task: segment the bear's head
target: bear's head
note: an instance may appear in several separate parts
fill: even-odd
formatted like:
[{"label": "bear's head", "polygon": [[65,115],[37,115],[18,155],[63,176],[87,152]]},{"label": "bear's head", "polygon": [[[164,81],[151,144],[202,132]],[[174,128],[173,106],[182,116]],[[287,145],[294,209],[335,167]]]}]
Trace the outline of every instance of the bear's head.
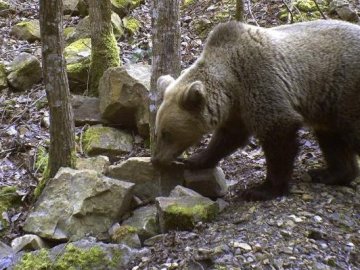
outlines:
[{"label": "bear's head", "polygon": [[157,113],[155,127],[156,141],[156,145],[152,161],[154,165],[163,166],[167,166],[173,161],[184,151],[189,147],[199,142],[204,134],[207,133],[206,123],[203,112],[206,105],[206,96],[204,84],[200,81],[193,81],[186,78],[186,74],[182,74],[176,81],[170,75],[162,76],[158,79],[157,85],[159,92],[164,91],[163,100]]}]

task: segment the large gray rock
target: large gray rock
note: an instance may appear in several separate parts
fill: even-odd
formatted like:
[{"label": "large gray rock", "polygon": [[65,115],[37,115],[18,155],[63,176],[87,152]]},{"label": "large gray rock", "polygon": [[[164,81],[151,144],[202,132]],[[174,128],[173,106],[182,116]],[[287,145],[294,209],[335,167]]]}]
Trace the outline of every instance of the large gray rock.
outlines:
[{"label": "large gray rock", "polygon": [[215,218],[219,211],[217,203],[209,199],[204,197],[188,196],[183,196],[181,197],[160,197],[156,198],[156,205],[158,210],[159,220],[161,232],[165,233],[171,230],[192,230],[198,222],[207,222],[211,221]]},{"label": "large gray rock", "polygon": [[39,20],[29,20],[31,21],[26,21],[20,22],[14,25],[11,30],[10,34],[15,36],[19,39],[26,40],[30,42],[33,42],[41,39],[40,31],[40,27]]},{"label": "large gray rock", "polygon": [[9,65],[9,73],[7,78],[10,85],[16,90],[20,91],[24,91],[31,88],[35,84],[41,81],[42,75],[42,71],[40,61],[34,56],[28,53],[23,52],[18,55]]},{"label": "large gray rock", "polygon": [[149,102],[148,98],[151,74],[151,68],[149,65],[141,64],[130,64],[121,67],[111,68],[105,71],[99,83],[100,110],[103,118],[112,123],[125,127],[137,129],[140,135],[147,138],[149,134],[149,119],[148,110]]},{"label": "large gray rock", "polygon": [[86,153],[91,156],[98,155],[103,155],[107,156],[111,159],[113,159],[124,154],[131,152],[133,147],[133,138],[130,134],[120,130],[110,127],[105,127],[100,125],[96,125],[88,128],[85,132],[83,136],[83,148]]},{"label": "large gray rock", "polygon": [[7,88],[8,84],[7,86],[7,79],[5,67],[1,62],[0,64],[0,90],[2,90],[6,88]]},{"label": "large gray rock", "polygon": [[[130,262],[137,258],[142,257],[147,250],[136,250],[122,244],[108,244],[100,242],[96,242],[95,239],[87,238],[71,243],[61,244],[49,250],[45,249],[28,253],[22,252],[16,256],[8,270],[19,269],[82,269],[105,270],[130,269]],[[39,266],[39,262],[41,262],[41,266]]]},{"label": "large gray rock", "polygon": [[87,235],[94,235],[101,239],[108,238],[107,232],[111,225],[117,221],[122,215],[128,211],[132,195],[133,184],[109,178],[91,170],[76,170],[68,168],[61,168],[53,179],[50,179],[34,207],[30,212],[26,220],[23,228],[25,232],[33,233],[45,238],[57,240],[74,240],[79,239]]},{"label": "large gray rock", "polygon": [[80,126],[86,124],[95,125],[93,124],[98,124],[102,122],[99,106],[99,98],[79,95],[73,95],[71,101],[72,106],[73,108],[75,125]]},{"label": "large gray rock", "polygon": [[123,221],[122,225],[127,225],[136,228],[136,229],[141,241],[143,242],[147,239],[156,235],[160,233],[160,230],[157,215],[157,208],[153,205],[149,205],[147,206],[141,207],[137,209],[132,212],[132,216],[124,221]]},{"label": "large gray rock", "polygon": [[329,13],[335,14],[336,13],[340,18],[340,19],[351,22],[359,22],[360,20],[360,19],[356,11],[351,8],[350,5],[349,1],[345,0],[331,0],[329,6]]},{"label": "large gray rock", "polygon": [[91,50],[91,38],[86,38],[84,39],[80,39],[68,45],[64,50],[64,55],[66,60],[67,66],[66,68],[68,77],[70,90],[75,93],[83,93],[87,88],[88,78],[88,74],[90,66]]},{"label": "large gray rock", "polygon": [[199,193],[203,196],[212,198],[216,198],[221,197],[225,195],[228,189],[226,182],[224,173],[220,167],[217,167],[212,169],[198,170],[191,171],[187,170],[184,171],[185,186]]},{"label": "large gray rock", "polygon": [[152,164],[149,157],[133,157],[124,161],[119,164],[110,166],[107,174],[109,177],[134,183],[135,185],[134,191],[134,195],[138,197],[145,202],[154,201],[155,198],[161,195],[161,189],[159,185],[159,173],[155,169]]},{"label": "large gray rock", "polygon": [[108,157],[99,155],[100,156],[96,156],[88,158],[77,158],[76,163],[76,169],[81,170],[94,170],[98,172],[99,173],[105,174],[107,172],[110,165],[110,162]]}]

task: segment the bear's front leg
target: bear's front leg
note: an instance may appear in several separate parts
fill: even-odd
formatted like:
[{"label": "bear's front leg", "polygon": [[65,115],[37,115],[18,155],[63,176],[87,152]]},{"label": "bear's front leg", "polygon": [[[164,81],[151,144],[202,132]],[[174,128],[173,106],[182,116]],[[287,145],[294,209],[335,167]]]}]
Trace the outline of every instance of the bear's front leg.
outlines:
[{"label": "bear's front leg", "polygon": [[264,200],[269,200],[284,195],[288,194],[289,184],[293,170],[293,165],[298,149],[297,136],[296,138],[297,129],[281,131],[279,129],[272,133],[272,135],[261,140],[263,149],[265,154],[267,169],[267,174],[265,182],[253,188],[244,191],[243,196],[245,200],[255,201]]},{"label": "bear's front leg", "polygon": [[215,131],[206,149],[205,149],[198,153],[191,156],[191,157],[184,161],[185,167],[191,170],[212,168],[215,167],[220,160],[234,152],[238,148],[243,146],[247,144],[249,135],[245,128],[241,129],[241,130],[230,127],[224,127]]}]

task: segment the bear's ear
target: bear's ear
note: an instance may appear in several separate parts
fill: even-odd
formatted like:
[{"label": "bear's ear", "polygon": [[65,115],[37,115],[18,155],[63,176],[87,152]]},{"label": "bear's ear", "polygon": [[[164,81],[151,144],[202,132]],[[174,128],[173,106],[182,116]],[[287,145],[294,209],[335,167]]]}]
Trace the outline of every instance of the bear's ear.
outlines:
[{"label": "bear's ear", "polygon": [[199,81],[194,81],[196,82],[191,83],[182,95],[181,99],[181,103],[182,107],[188,110],[193,111],[201,110],[205,103],[205,89],[203,83]]},{"label": "bear's ear", "polygon": [[162,75],[164,76],[160,76],[157,81],[157,88],[159,95],[159,100],[163,101],[163,97],[166,89],[175,79],[170,75]]}]

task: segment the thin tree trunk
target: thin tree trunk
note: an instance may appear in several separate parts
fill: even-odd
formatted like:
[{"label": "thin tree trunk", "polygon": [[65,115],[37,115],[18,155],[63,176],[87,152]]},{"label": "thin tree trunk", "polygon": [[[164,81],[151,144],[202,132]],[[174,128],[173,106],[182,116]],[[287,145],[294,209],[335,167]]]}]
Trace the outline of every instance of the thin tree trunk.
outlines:
[{"label": "thin tree trunk", "polygon": [[157,80],[160,76],[169,74],[176,78],[180,73],[181,66],[180,57],[180,33],[179,10],[180,0],[153,0],[152,13],[152,42],[153,46],[152,69],[150,97],[150,137],[152,153],[155,146],[155,132],[154,128],[155,124],[156,112],[160,102],[156,87]]},{"label": "thin tree trunk", "polygon": [[110,0],[88,0],[89,7],[89,11],[91,31],[91,41],[92,47],[91,54],[91,58],[89,90],[89,94],[93,96],[98,96],[98,89],[99,81],[104,72],[110,67],[116,67],[120,65],[120,52],[113,32],[113,28],[111,22],[111,4]]},{"label": "thin tree trunk", "polygon": [[70,99],[70,94],[66,70],[66,66],[63,54],[64,43],[62,31],[63,19],[63,6],[61,0],[40,0],[40,22],[42,42],[42,56],[43,74],[46,92],[50,110],[50,144],[48,168],[48,176],[53,177],[60,167],[75,167],[75,150],[74,129],[73,114]]},{"label": "thin tree trunk", "polygon": [[244,21],[244,0],[236,0],[236,10],[235,19],[238,21],[242,21],[240,22]]}]

